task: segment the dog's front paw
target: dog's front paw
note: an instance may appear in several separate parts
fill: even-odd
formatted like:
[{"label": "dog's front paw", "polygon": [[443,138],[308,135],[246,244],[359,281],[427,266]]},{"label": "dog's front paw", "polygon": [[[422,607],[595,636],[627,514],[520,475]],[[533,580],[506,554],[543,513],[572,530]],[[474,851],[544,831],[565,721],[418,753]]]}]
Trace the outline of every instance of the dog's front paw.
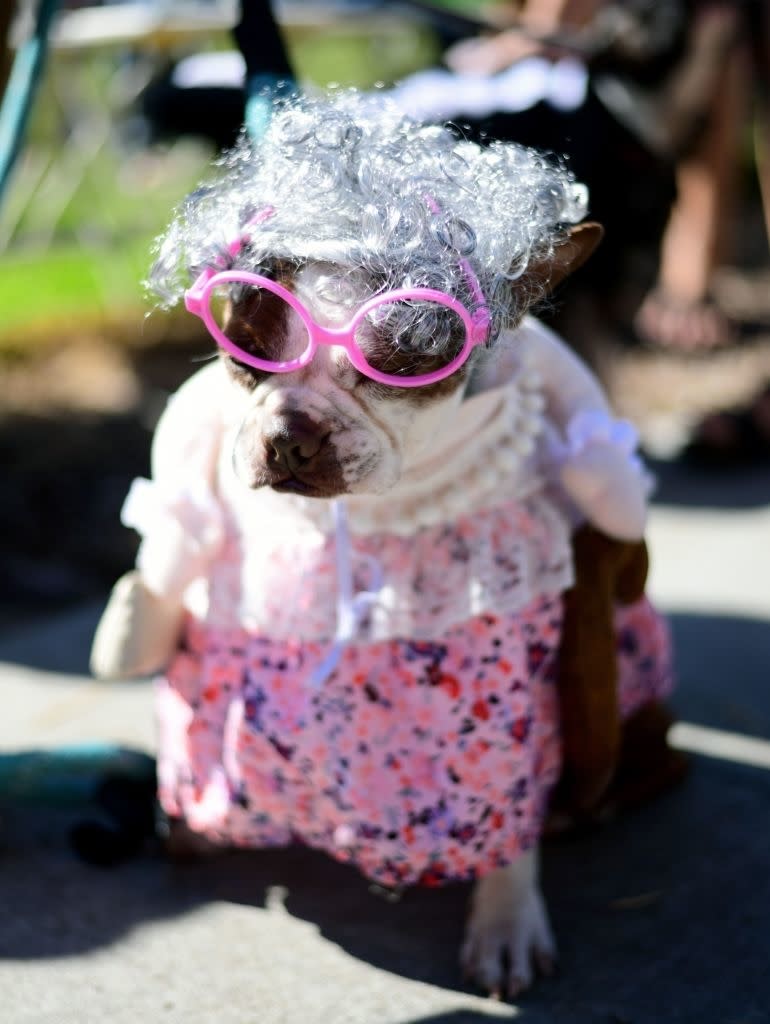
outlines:
[{"label": "dog's front paw", "polygon": [[471,911],[461,952],[461,964],[464,975],[496,998],[508,997],[515,998],[532,984],[536,971],[549,976],[555,969],[557,954],[544,902],[537,880],[536,852],[529,852],[507,867],[487,875],[477,883],[473,894]]}]

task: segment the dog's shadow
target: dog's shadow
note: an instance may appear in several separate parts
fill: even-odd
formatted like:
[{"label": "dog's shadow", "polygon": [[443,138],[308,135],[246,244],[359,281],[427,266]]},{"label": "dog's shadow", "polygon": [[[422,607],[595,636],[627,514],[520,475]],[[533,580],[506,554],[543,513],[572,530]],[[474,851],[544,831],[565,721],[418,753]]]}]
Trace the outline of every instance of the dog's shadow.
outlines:
[{"label": "dog's shadow", "polygon": [[[770,831],[763,826],[770,800],[769,738],[770,723],[763,694],[770,624],[754,620],[684,615],[672,617],[682,679],[673,706],[678,719],[697,724],[724,742],[706,756],[692,755],[690,775],[679,788],[602,826],[544,843],[541,880],[561,954],[561,970],[555,978],[542,981],[521,1000],[521,1016],[529,1024],[588,1021],[752,1020],[770,1004],[770,978],[765,967],[768,935],[765,909],[770,905]],[[177,883],[199,900],[227,900],[268,908],[279,902],[291,916],[314,924],[324,938],[379,969],[448,989],[474,991],[462,984],[457,960],[471,891],[470,885],[407,890],[397,903],[385,899],[354,870],[309,849],[294,849],[228,857],[225,870],[217,861],[176,869]],[[760,759],[745,758],[739,733],[757,737]],[[735,673],[735,650],[741,650],[741,672]]]},{"label": "dog's shadow", "polygon": [[[768,948],[765,909],[770,903],[770,832],[758,826],[758,805],[770,805],[770,771],[699,758],[688,781],[679,789],[594,831],[546,843],[543,852],[543,886],[561,953],[561,970],[555,978],[542,980],[518,1002],[518,1012],[525,1024],[559,1024],[601,1021],[667,1022],[742,1019],[770,998],[764,951]],[[224,902],[252,908],[259,914],[283,914],[316,927],[320,938],[375,969],[443,989],[480,995],[461,980],[458,957],[471,886],[408,890],[397,903],[376,892],[356,871],[306,847],[233,854],[182,864],[170,864],[155,852],[111,870],[93,869],[61,851],[48,814],[38,825],[39,837],[24,848],[12,847],[14,818],[9,818],[0,884],[0,956],[15,959],[49,959],[87,954],[154,920],[183,921],[201,908]],[[488,1018],[477,1005],[456,1019],[480,1022]],[[731,970],[724,968],[728,948]]]},{"label": "dog's shadow", "polygon": [[[545,843],[542,856],[543,885],[561,955],[561,969],[555,978],[542,980],[520,1000],[521,1019],[530,1024],[591,1020],[644,1021],[680,1020],[663,1012],[668,999],[686,1019],[729,1019],[729,1006],[747,1012],[768,1002],[770,983],[760,962],[767,938],[764,918],[751,909],[767,904],[770,888],[764,868],[770,856],[770,836],[754,837],[757,795],[770,799],[770,771],[699,759],[686,785],[602,827]],[[378,969],[446,989],[481,994],[462,980],[458,960],[471,885],[409,890],[396,902],[376,891],[354,870],[309,849],[298,848],[229,856],[226,860],[175,868],[176,884],[201,901],[222,900],[271,909],[279,905],[293,917],[315,924],[323,938]],[[724,973],[725,940],[739,950],[728,980]],[[698,956],[693,960],[692,936],[697,936]]]},{"label": "dog's shadow", "polygon": [[458,987],[457,957],[470,890],[470,885],[452,885],[438,889],[412,888],[397,897],[374,886],[355,869],[333,861],[325,854],[304,847],[232,854],[174,868],[175,882],[204,901],[222,900],[276,910],[279,905],[292,916],[314,924],[322,935],[359,959],[390,972],[445,987]]},{"label": "dog's shadow", "polygon": [[[592,832],[545,843],[543,854],[543,886],[561,953],[561,970],[555,978],[542,980],[517,1003],[525,1024],[559,1024],[563,1022],[721,1020],[766,1004],[770,986],[762,963],[767,937],[762,908],[769,904],[770,833],[756,828],[758,797],[766,808],[770,799],[770,771],[700,759],[685,786]],[[471,886],[408,890],[397,903],[376,892],[358,872],[306,847],[230,854],[184,864],[170,864],[156,853],[106,871],[80,864],[59,849],[50,815],[38,824],[39,835],[21,849],[11,846],[14,820],[10,818],[0,891],[0,955],[16,959],[48,959],[88,953],[151,921],[178,919],[214,903],[235,903],[265,914],[282,913],[317,927],[320,937],[374,968],[440,988],[480,995],[461,981],[458,957]],[[438,1021],[484,1021],[486,1014],[472,1009]],[[731,948],[729,973],[725,971],[725,947]]]}]

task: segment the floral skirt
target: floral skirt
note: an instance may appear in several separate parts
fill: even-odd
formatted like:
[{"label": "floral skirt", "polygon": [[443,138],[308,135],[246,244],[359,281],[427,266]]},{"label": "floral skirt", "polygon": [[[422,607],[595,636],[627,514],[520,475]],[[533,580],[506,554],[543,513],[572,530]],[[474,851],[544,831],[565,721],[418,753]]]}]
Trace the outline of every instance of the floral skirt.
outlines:
[{"label": "floral skirt", "polygon": [[[190,620],[182,646],[165,677],[157,682],[159,793],[164,811],[218,843],[259,848],[300,841],[357,866],[366,876],[388,887],[472,879],[510,862],[538,841],[550,792],[560,775],[561,759],[556,673],[562,610],[560,598],[539,599],[515,615],[480,615],[449,630],[440,642],[387,641],[348,646],[335,672],[318,688],[309,680],[329,649],[324,643],[277,641],[260,634],[212,629]],[[669,638],[665,623],[646,600],[617,611],[620,702],[623,715],[670,691],[672,684]]]}]

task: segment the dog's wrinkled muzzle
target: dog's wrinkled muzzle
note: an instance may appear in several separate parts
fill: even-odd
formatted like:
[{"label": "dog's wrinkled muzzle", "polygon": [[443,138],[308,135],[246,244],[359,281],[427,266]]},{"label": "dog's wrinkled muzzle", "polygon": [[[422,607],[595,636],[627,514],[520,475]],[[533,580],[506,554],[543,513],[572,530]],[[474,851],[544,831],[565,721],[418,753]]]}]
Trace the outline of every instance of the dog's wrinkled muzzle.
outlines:
[{"label": "dog's wrinkled muzzle", "polygon": [[309,497],[332,498],[345,493],[347,489],[332,430],[322,422],[301,411],[273,412],[262,425],[250,417],[244,420],[234,441],[233,463],[237,477],[250,488],[268,486],[276,490],[301,494]]}]

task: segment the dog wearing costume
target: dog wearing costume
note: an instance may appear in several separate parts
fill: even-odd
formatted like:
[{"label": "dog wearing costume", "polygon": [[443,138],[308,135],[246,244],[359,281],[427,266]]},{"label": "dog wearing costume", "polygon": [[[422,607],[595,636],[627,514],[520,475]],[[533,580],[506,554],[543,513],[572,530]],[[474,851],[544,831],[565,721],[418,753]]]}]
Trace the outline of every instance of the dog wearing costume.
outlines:
[{"label": "dog wearing costume", "polygon": [[223,160],[218,177],[184,201],[161,244],[150,282],[167,305],[182,298],[216,341],[220,357],[194,375],[171,399],[154,436],[151,479],[134,482],[122,518],[142,535],[136,570],[118,582],[97,631],[91,663],[97,676],[120,677],[157,672],[158,797],[173,830],[225,846],[266,847],[300,841],[351,864],[384,887],[476,880],[461,962],[483,988],[515,995],[554,965],[556,950],[537,876],[537,850],[556,783],[570,811],[589,811],[606,791],[623,753],[623,725],[653,716],[661,745],[667,721],[654,717],[672,684],[668,630],[645,596],[644,531],[649,485],[631,425],[615,419],[593,374],[527,310],[591,253],[602,231],[584,220],[588,196],[568,172],[533,151],[505,143],[481,148],[446,128],[414,123],[378,98],[345,93],[330,98],[293,100],[278,107],[258,147],[244,142]]}]

